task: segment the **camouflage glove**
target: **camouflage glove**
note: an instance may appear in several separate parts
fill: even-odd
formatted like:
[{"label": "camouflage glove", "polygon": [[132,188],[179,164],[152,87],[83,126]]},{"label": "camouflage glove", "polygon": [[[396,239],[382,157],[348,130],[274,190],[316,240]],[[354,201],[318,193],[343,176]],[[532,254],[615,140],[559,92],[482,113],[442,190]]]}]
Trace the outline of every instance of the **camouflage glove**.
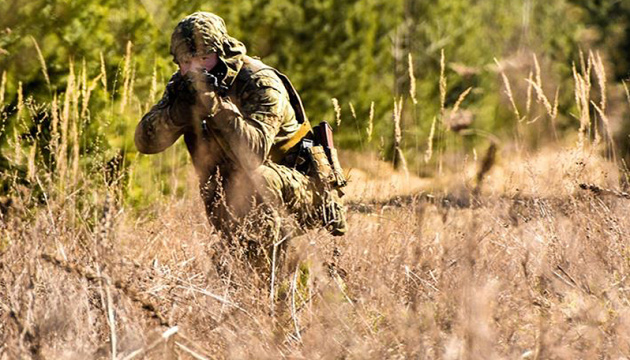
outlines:
[{"label": "camouflage glove", "polygon": [[196,104],[201,105],[202,108],[207,110],[209,115],[213,112],[209,111],[215,107],[216,97],[214,85],[208,78],[206,71],[200,72],[191,70],[186,75],[186,77],[193,88],[194,94],[193,98]]},{"label": "camouflage glove", "polygon": [[188,125],[189,119],[189,109],[195,102],[195,91],[190,81],[178,71],[176,71],[167,84],[164,94],[162,98],[157,105],[158,109],[168,109],[170,116],[174,125],[179,126],[183,126]]},{"label": "camouflage glove", "polygon": [[194,103],[195,90],[192,85],[191,81],[187,77],[182,75],[178,70],[173,75],[169,81],[166,86],[165,93],[165,97],[159,102],[168,102],[168,105],[172,105],[177,99],[185,103],[192,104]]},{"label": "camouflage glove", "polygon": [[208,115],[214,116],[222,110],[227,109],[238,113],[238,110],[234,104],[226,97],[227,88],[221,84],[218,78],[213,74],[204,69],[202,72],[189,72],[192,84],[196,92],[196,99],[204,108],[208,110]]}]

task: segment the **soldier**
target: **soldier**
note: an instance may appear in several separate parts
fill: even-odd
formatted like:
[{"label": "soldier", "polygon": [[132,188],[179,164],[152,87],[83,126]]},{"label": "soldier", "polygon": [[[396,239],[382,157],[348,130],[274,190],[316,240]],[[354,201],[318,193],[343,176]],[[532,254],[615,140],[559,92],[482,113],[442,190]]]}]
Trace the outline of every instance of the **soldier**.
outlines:
[{"label": "soldier", "polygon": [[183,135],[200,181],[200,191],[210,223],[228,239],[251,243],[254,231],[267,242],[263,248],[278,240],[283,232],[323,226],[334,235],[343,235],[347,229],[340,188],[346,185],[334,151],[322,152],[321,140],[314,133],[305,115],[300,98],[287,78],[276,70],[247,55],[244,44],[228,35],[224,22],[219,16],[205,12],[198,12],[184,18],[176,27],[171,38],[171,53],[179,69],[168,82],[162,99],[145,114],[136,129],[135,138],[136,147],[141,153],[152,154],[162,152]]}]

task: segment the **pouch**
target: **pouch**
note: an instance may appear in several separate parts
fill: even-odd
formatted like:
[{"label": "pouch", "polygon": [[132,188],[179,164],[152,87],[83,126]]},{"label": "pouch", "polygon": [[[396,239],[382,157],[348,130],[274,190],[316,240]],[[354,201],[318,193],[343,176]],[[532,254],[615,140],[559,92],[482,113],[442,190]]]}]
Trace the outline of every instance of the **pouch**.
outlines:
[{"label": "pouch", "polygon": [[335,182],[335,178],[333,168],[330,163],[326,154],[323,147],[319,145],[305,148],[310,164],[308,172],[308,175],[314,177],[322,184],[329,186]]}]

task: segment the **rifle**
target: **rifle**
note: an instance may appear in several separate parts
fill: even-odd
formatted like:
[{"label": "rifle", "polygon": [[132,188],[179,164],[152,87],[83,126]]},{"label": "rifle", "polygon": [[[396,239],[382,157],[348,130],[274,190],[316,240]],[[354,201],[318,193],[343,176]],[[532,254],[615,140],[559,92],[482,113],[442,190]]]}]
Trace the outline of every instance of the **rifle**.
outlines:
[{"label": "rifle", "polygon": [[323,121],[318,125],[313,128],[315,136],[315,140],[317,144],[322,146],[329,162],[331,166],[334,179],[334,184],[339,188],[344,187],[347,183],[342,170],[338,157],[337,150],[334,146],[332,127],[325,121]]}]

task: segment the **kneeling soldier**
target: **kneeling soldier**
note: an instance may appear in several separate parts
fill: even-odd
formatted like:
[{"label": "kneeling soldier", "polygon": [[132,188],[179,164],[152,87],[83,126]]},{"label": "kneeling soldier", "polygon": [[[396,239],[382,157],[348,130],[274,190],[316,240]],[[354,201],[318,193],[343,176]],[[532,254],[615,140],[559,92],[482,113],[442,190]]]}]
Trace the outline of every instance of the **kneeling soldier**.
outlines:
[{"label": "kneeling soldier", "polygon": [[[135,130],[135,145],[141,153],[150,154],[158,153],[171,146],[182,134],[199,178],[201,194],[211,224],[228,239],[252,242],[267,247],[289,229],[304,229],[323,226],[334,235],[343,235],[347,229],[340,188],[346,185],[332,142],[331,130],[324,121],[313,131],[305,114],[300,98],[286,76],[261,62],[248,56],[244,45],[228,35],[224,21],[212,13],[198,12],[183,19],[176,27],[171,39],[171,53],[179,67],[168,83],[162,99],[145,114]],[[259,230],[266,243],[249,239],[253,230]]]}]

